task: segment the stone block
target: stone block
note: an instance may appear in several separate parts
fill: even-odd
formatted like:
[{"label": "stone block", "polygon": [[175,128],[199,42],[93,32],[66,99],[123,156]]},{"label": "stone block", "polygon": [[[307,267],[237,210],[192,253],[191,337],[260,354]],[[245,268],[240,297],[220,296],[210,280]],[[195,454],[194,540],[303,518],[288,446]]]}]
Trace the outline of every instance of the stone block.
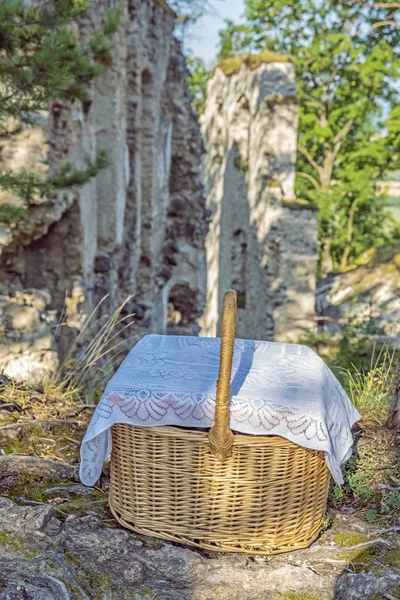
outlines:
[{"label": "stone block", "polygon": [[40,311],[44,311],[46,307],[50,305],[51,301],[51,295],[49,291],[45,289],[26,289],[22,291],[17,291],[15,294],[15,299],[17,303],[22,305],[31,306]]},{"label": "stone block", "polygon": [[40,326],[40,315],[37,309],[32,306],[23,306],[15,304],[11,304],[4,309],[3,320],[5,323],[7,330],[17,330],[29,334],[35,331]]}]

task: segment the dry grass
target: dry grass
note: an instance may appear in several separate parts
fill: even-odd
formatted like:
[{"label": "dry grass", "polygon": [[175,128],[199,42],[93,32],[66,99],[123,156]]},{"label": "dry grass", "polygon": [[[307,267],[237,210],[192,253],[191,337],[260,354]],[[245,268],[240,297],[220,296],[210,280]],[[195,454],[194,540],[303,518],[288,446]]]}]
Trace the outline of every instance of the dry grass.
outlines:
[{"label": "dry grass", "polygon": [[[0,421],[4,426],[7,422],[28,421],[32,420],[36,421],[68,419],[73,418],[91,408],[86,405],[83,401],[77,390],[63,390],[60,384],[53,387],[50,385],[45,389],[40,390],[35,389],[25,382],[17,382],[12,380],[0,387],[0,409],[3,416]],[[7,411],[9,418],[5,417]]]},{"label": "dry grass", "polygon": [[3,453],[19,453],[39,456],[40,458],[71,462],[77,462],[81,438],[93,412],[95,402],[118,362],[118,354],[126,349],[126,343],[130,338],[125,336],[126,331],[133,323],[132,314],[124,314],[129,298],[110,315],[98,317],[99,310],[105,298],[99,304],[85,322],[58,371],[43,378],[39,386],[33,382],[17,382],[4,377],[0,385],[0,447]]},{"label": "dry grass", "polygon": [[107,297],[106,295],[99,303],[88,317],[66,356],[55,375],[49,377],[47,381],[43,382],[43,389],[47,393],[67,395],[73,397],[77,395],[84,396],[87,400],[92,401],[97,389],[103,387],[118,363],[121,355],[126,349],[127,343],[139,336],[126,336],[125,331],[133,325],[133,313],[123,314],[132,297],[130,296],[110,315],[98,317],[99,309]]},{"label": "dry grass", "polygon": [[[125,354],[127,345],[131,341],[140,336],[126,336],[126,330],[133,325],[133,314],[123,314],[133,296],[129,296],[111,315],[98,316],[100,307],[107,297],[103,298],[86,320],[63,361],[56,373],[49,373],[41,377],[40,381],[18,383],[12,380],[6,385],[1,386],[0,395],[1,404],[13,404],[29,412],[29,406],[34,400],[35,410],[35,418],[45,419],[54,417],[52,407],[67,407],[90,404],[94,404],[111,375],[121,360],[121,354]],[[62,323],[59,323],[54,340],[62,334]],[[42,398],[43,404],[40,408]]]}]

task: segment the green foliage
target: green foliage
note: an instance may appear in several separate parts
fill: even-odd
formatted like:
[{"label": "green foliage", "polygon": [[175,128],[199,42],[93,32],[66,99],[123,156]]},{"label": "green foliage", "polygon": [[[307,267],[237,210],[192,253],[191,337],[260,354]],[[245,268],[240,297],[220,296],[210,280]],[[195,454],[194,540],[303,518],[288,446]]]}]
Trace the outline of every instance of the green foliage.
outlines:
[{"label": "green foliage", "polygon": [[208,71],[203,60],[199,58],[193,58],[187,57],[187,64],[191,75],[187,79],[190,93],[193,97],[192,104],[197,113],[201,114],[204,108],[206,96],[208,76]]},{"label": "green foliage", "polygon": [[226,27],[219,32],[220,38],[220,42],[219,59],[226,59],[235,55],[240,55],[253,50],[259,50],[259,46],[255,42],[253,23],[250,21],[245,24],[236,25],[232,20],[227,19],[225,22]]},{"label": "green foliage", "polygon": [[[0,222],[1,222],[7,225],[11,225],[18,222],[25,217],[26,213],[26,209],[23,207],[10,204],[0,204]],[[1,176],[0,179],[1,182]]]},{"label": "green foliage", "polygon": [[377,327],[375,319],[356,320],[355,318],[342,325],[340,332],[333,336],[328,332],[305,334],[301,341],[315,350],[330,366],[362,416],[364,424],[383,425],[387,420],[394,387],[395,365],[399,354],[385,343],[378,346],[370,336],[385,333]]},{"label": "green foliage", "polygon": [[348,371],[350,394],[353,403],[362,415],[365,420],[380,425],[386,422],[393,395],[395,371],[394,350],[383,347],[380,352],[373,354],[369,369],[362,370],[353,365],[354,374]]},{"label": "green foliage", "polygon": [[[88,11],[90,0],[60,0],[32,6],[21,0],[4,0],[0,6],[0,141],[9,139],[21,132],[24,128],[36,125],[39,112],[48,108],[49,102],[69,103],[75,100],[88,101],[91,81],[102,72],[112,47],[110,37],[116,30],[119,20],[119,11],[106,10],[102,25],[84,45],[79,42],[71,25]],[[35,173],[0,170],[0,187],[21,199],[26,206],[38,195],[50,194],[59,188],[84,184],[106,165],[104,154],[100,153],[95,161],[87,160],[84,170],[68,164],[62,165],[60,171],[43,180]],[[23,217],[22,209],[5,205],[0,211],[0,220],[9,224]]]},{"label": "green foliage", "polygon": [[388,172],[400,167],[400,113],[398,88],[394,85],[399,73],[400,28],[393,25],[397,18],[387,4],[368,2],[319,2],[312,0],[300,3],[296,0],[246,0],[246,23],[236,25],[230,20],[221,34],[220,59],[251,52],[271,51],[295,56],[295,66],[300,107],[296,193],[319,207],[319,217],[322,275],[332,269],[345,269],[351,259],[370,247],[386,244],[392,235],[399,236],[386,211],[384,198],[375,194],[375,182]]},{"label": "green foliage", "polygon": [[368,438],[362,438],[352,456],[342,469],[344,482],[342,486],[332,483],[330,491],[330,502],[336,507],[348,504],[367,510],[366,517],[371,521],[383,521],[387,519],[394,520],[400,516],[400,491],[394,483],[399,476],[399,466],[396,459],[396,448],[395,441],[388,438],[380,431],[375,436],[372,430]]}]

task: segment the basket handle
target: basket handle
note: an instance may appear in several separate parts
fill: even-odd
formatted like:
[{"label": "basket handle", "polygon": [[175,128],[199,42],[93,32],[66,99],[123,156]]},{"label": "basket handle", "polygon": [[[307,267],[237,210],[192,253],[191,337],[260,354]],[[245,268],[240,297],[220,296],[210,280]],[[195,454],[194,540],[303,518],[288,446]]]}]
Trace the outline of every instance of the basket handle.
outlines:
[{"label": "basket handle", "polygon": [[210,430],[208,436],[211,451],[223,462],[231,453],[234,440],[234,436],[229,426],[229,421],[230,411],[229,407],[230,399],[230,384],[236,325],[236,314],[237,296],[235,291],[231,289],[224,294],[221,337],[220,365],[216,389],[216,395],[215,418],[214,424]]}]

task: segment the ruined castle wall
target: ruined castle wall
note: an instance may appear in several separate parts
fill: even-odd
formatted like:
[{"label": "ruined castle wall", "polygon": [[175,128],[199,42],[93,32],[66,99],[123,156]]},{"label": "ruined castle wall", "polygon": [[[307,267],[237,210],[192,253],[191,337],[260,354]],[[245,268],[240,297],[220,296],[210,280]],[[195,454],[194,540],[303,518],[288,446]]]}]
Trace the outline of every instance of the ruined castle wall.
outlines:
[{"label": "ruined castle wall", "polygon": [[203,178],[206,187],[207,205],[212,215],[206,243],[208,272],[207,293],[207,307],[201,322],[204,335],[216,335],[220,326],[222,299],[225,291],[232,286],[238,293],[238,316],[237,333],[238,337],[295,341],[305,328],[313,324],[317,253],[317,216],[310,206],[295,199],[294,188],[298,110],[293,65],[289,62],[263,63],[252,71],[244,63],[239,72],[228,76],[218,67],[208,83],[206,107],[200,123],[207,151],[203,165]]},{"label": "ruined castle wall", "polygon": [[[109,166],[82,188],[63,191],[55,198],[38,199],[29,209],[27,217],[12,228],[1,227],[0,283],[5,305],[29,306],[24,289],[33,295],[44,289],[46,307],[41,306],[34,326],[27,332],[23,320],[2,319],[4,344],[9,350],[0,355],[0,366],[14,375],[19,369],[21,377],[40,367],[53,369],[58,356],[63,358],[95,305],[107,295],[97,315],[112,313],[129,295],[134,295],[123,311],[136,314],[132,334],[138,336],[150,332],[164,333],[169,328],[181,333],[198,333],[197,320],[204,308],[206,267],[204,245],[207,226],[204,195],[200,175],[202,144],[197,120],[191,108],[186,85],[187,70],[180,47],[173,37],[175,15],[163,0],[102,0],[94,4],[91,14],[77,25],[77,34],[83,40],[92,34],[103,19],[105,8],[116,6],[122,9],[120,25],[114,37],[114,50],[103,74],[93,83],[90,101],[83,104],[77,101],[70,105],[53,102],[40,127],[23,133],[23,137],[13,140],[4,164],[12,164],[13,169],[29,167],[43,172],[56,170],[65,160],[81,167],[87,156],[94,158],[99,150],[107,150]],[[62,334],[49,346],[48,337],[57,321],[62,323]],[[29,339],[29,344],[11,349],[9,341],[14,336]],[[47,341],[42,351],[39,341],[44,335]]]}]

